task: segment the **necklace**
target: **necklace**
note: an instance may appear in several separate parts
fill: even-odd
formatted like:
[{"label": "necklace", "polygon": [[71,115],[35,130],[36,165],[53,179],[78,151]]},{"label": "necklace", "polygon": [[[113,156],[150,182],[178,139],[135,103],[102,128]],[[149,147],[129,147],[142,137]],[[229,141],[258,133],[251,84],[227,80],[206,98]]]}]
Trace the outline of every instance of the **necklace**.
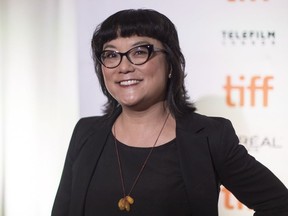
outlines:
[{"label": "necklace", "polygon": [[118,202],[118,206],[121,211],[125,210],[129,212],[132,204],[134,203],[134,200],[130,195],[135,186],[139,179],[143,171],[152,152],[157,143],[158,140],[165,126],[167,121],[170,114],[168,114],[155,141],[148,154],[145,160],[144,161],[142,166],[134,181],[128,194],[126,194],[126,190],[124,184],[123,174],[122,169],[120,157],[116,139],[116,136],[115,123],[113,127],[114,137],[115,149],[117,157],[117,161],[118,163],[120,176],[122,189],[123,191],[123,196]]}]

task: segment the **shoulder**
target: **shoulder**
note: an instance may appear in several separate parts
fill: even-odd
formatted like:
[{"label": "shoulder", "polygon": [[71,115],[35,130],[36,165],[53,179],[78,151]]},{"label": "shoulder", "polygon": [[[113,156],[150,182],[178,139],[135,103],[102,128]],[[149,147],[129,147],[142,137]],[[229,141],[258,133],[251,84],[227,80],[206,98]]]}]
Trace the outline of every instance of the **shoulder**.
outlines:
[{"label": "shoulder", "polygon": [[237,145],[239,144],[239,140],[231,121],[228,119],[223,117],[211,116],[207,116],[195,113],[194,119],[194,123],[196,123],[200,125],[203,129],[203,134],[205,134],[209,139],[210,144],[213,145],[213,144],[218,147],[217,148],[222,144],[227,150],[228,148],[227,144],[228,145]]},{"label": "shoulder", "polygon": [[106,123],[105,122],[105,118],[106,120],[105,116],[93,116],[89,117],[85,117],[80,119],[79,120],[76,125],[75,128],[82,130],[88,130],[100,124]]},{"label": "shoulder", "polygon": [[73,132],[70,142],[69,148],[70,150],[69,152],[73,155],[77,155],[78,153],[82,148],[86,142],[94,133],[105,130],[108,128],[110,122],[108,118],[108,121],[106,116],[95,116],[91,117],[86,117],[79,119],[79,120],[75,126]]},{"label": "shoulder", "polygon": [[86,141],[89,137],[96,133],[99,135],[97,136],[102,136],[106,133],[105,132],[109,131],[113,124],[116,119],[121,112],[121,109],[116,109],[114,113],[111,115],[107,115],[107,114],[99,116],[94,116],[82,118],[78,121],[74,129],[71,142],[77,143],[75,144],[76,146],[79,142],[81,147]]},{"label": "shoulder", "polygon": [[102,116],[94,116],[81,118],[77,123],[74,129],[72,137],[73,136],[75,136],[79,139],[84,139],[92,134],[96,131],[102,130],[110,126],[111,123],[112,125],[112,120],[106,117],[108,116],[104,115]]},{"label": "shoulder", "polygon": [[233,128],[231,121],[228,119],[223,117],[213,116],[209,116],[194,112],[191,112],[180,118],[177,121],[179,127],[185,129],[189,129],[196,132],[200,132],[200,131],[204,132],[206,131],[207,133],[216,132],[225,128]]},{"label": "shoulder", "polygon": [[212,125],[210,126],[222,124],[229,122],[230,122],[230,120],[226,118],[217,116],[209,116],[197,113],[194,113],[194,119],[201,122],[205,123],[207,125]]},{"label": "shoulder", "polygon": [[220,159],[224,154],[225,156],[232,149],[239,145],[239,140],[231,121],[225,118],[221,117],[215,117],[207,116],[197,113],[191,113],[178,121],[178,126],[179,131],[178,135],[189,137],[193,136],[205,138],[207,144],[209,149],[212,154],[218,154]]},{"label": "shoulder", "polygon": [[102,123],[100,122],[104,122],[104,117],[102,116],[94,116],[92,117],[86,117],[79,119],[75,126],[74,130],[74,134],[76,132],[81,134],[85,133],[90,130],[97,126],[98,125]]}]

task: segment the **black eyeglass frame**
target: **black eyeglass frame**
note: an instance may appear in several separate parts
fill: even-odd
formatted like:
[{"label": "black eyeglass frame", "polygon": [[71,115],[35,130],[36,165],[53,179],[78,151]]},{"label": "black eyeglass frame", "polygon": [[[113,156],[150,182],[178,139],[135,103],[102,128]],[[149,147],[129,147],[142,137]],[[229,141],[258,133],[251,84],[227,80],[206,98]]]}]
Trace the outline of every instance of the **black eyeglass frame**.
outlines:
[{"label": "black eyeglass frame", "polygon": [[[153,52],[160,52],[167,53],[166,49],[154,48],[154,45],[150,44],[146,44],[144,45],[140,45],[132,48],[127,51],[128,52],[122,53],[118,51],[107,50],[103,50],[97,57],[97,60],[105,67],[111,69],[118,67],[121,63],[123,58],[123,56],[127,56],[126,57],[131,64],[136,65],[142,65],[149,61],[151,56]],[[132,51],[138,48],[140,48],[143,47],[147,48],[148,52],[147,59],[142,63],[135,63],[130,59],[129,54]],[[102,58],[103,54],[107,52],[111,52],[115,54],[120,55],[120,59],[119,63],[115,66],[111,67],[106,66],[103,61]]]}]

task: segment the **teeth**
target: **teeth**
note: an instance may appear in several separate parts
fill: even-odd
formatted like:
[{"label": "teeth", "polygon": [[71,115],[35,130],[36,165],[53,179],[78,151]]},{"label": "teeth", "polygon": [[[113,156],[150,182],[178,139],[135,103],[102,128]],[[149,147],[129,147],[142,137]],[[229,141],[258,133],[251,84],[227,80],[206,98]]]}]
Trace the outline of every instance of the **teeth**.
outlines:
[{"label": "teeth", "polygon": [[122,81],[121,80],[120,85],[127,86],[139,83],[141,81],[137,80],[125,80],[127,81]]}]

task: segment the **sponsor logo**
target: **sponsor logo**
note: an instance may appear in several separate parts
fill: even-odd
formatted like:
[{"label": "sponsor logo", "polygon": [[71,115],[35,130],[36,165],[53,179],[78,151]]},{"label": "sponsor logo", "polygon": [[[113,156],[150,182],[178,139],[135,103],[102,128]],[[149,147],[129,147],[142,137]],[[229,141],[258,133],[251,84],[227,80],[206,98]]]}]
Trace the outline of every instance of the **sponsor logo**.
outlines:
[{"label": "sponsor logo", "polygon": [[276,142],[276,138],[274,137],[265,136],[253,135],[252,136],[240,135],[239,138],[241,144],[245,146],[248,151],[257,151],[261,149],[262,148],[267,147],[271,149],[278,149],[283,147],[279,145]]},{"label": "sponsor logo", "polygon": [[225,45],[250,45],[254,46],[259,45],[275,45],[276,41],[276,32],[267,30],[266,31],[262,30],[247,30],[240,31],[238,30],[224,30],[221,32],[222,38],[222,44]]},{"label": "sponsor logo", "polygon": [[273,76],[254,76],[250,77],[240,76],[236,81],[232,79],[231,75],[226,77],[226,82],[223,88],[225,89],[226,95],[226,102],[227,106],[232,107],[238,107],[249,106],[253,107],[257,105],[267,107],[269,103],[269,91],[272,91],[274,88],[271,82],[274,78]]},{"label": "sponsor logo", "polygon": [[246,207],[246,206],[236,199],[234,195],[227,189],[223,186],[221,186],[221,195],[223,199],[223,205],[225,209],[232,210],[242,210],[246,209],[251,210]]}]

